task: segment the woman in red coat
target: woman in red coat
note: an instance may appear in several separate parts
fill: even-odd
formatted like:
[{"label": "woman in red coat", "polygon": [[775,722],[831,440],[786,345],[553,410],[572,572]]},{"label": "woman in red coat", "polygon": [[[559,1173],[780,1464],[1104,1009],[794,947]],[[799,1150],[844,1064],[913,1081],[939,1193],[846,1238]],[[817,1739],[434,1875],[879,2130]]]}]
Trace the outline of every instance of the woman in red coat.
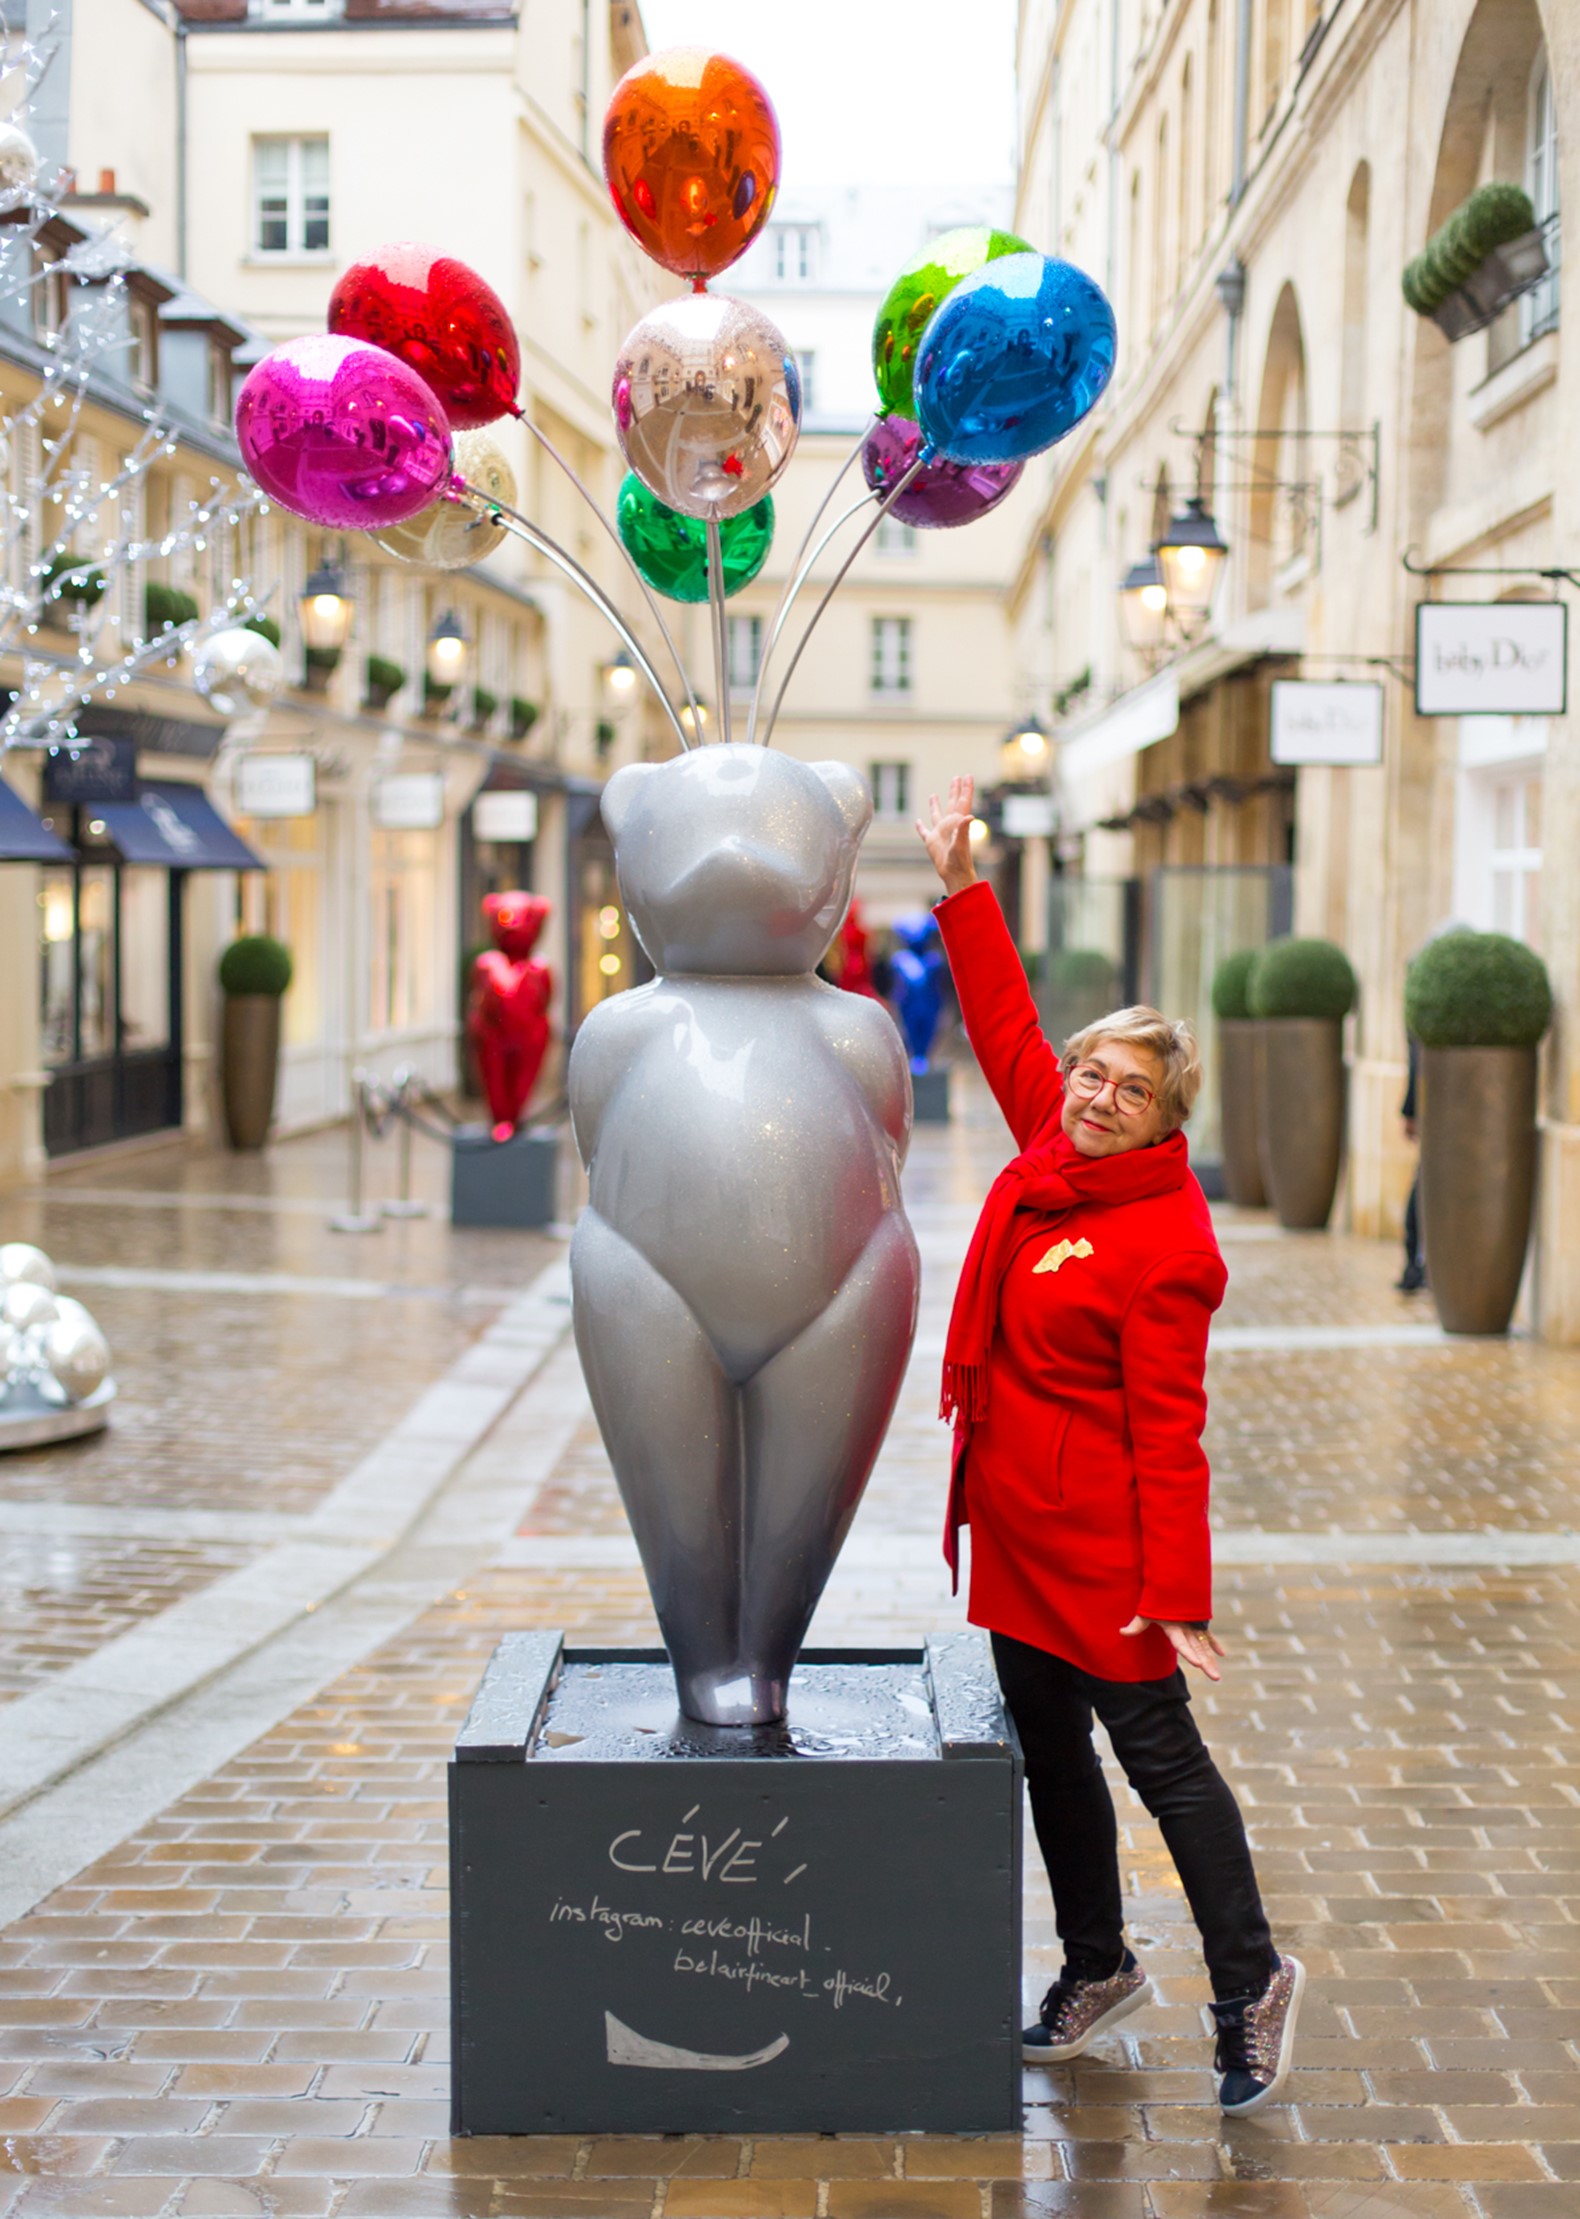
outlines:
[{"label": "woman in red coat", "polygon": [[1076,1035],[1059,1055],[1042,1035],[1023,967],[991,888],[976,879],[969,836],[974,784],[959,778],[920,833],[946,889],[936,912],[971,1044],[1021,1151],[991,1188],[960,1280],[946,1344],[942,1409],[956,1428],[947,1553],[953,1567],[960,1523],[971,1524],[970,1620],[990,1630],[1002,1691],[1022,1744],[1034,1822],[1050,1880],[1065,1963],[1022,2047],[1034,2064],[1070,2059],[1147,2000],[1147,1979],[1124,1942],[1115,1814],[1091,1736],[1099,1718],[1134,1790],[1160,1825],[1200,1931],[1213,1988],[1221,2107],[1245,2115],[1275,2100],[1288,2075],[1304,1972],[1271,1941],[1240,1812],[1195,1727],[1181,1661],[1217,1681],[1223,1649],[1212,1633],[1204,1376],[1209,1322],[1227,1282],[1204,1195],[1190,1171],[1183,1128],[1201,1079],[1191,1031],[1147,1008],[1121,1011]]}]

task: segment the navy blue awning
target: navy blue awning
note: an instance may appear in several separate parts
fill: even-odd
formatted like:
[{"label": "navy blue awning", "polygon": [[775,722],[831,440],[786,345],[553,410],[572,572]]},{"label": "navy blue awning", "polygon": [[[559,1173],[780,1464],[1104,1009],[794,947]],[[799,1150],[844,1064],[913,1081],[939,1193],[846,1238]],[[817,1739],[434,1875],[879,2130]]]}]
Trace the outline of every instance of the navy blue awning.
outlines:
[{"label": "navy blue awning", "polygon": [[137,802],[95,805],[93,815],[104,823],[108,836],[126,863],[158,865],[174,869],[257,869],[266,867],[225,822],[198,787],[175,781],[142,780]]},{"label": "navy blue awning", "polygon": [[56,836],[4,781],[0,779],[0,861],[69,862],[73,860],[72,850]]}]

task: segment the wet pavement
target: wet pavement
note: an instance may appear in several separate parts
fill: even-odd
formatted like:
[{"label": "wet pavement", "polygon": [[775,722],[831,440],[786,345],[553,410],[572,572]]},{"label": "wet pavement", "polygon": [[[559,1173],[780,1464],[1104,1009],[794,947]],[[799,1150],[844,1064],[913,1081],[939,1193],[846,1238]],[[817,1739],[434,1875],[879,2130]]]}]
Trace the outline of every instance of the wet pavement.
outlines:
[{"label": "wet pavement", "polygon": [[[1076,2066],[1025,2075],[1025,2133],[994,2137],[448,2139],[444,1761],[495,1641],[520,1627],[560,1627],[581,1644],[652,1642],[652,1613],[564,1333],[563,1239],[451,1232],[438,1217],[340,1237],[324,1221],[344,1185],[343,1139],[328,1134],[250,1162],[165,1150],[84,1167],[0,1208],[7,1237],[41,1240],[112,1332],[123,1399],[101,1442],[0,1461],[0,1780],[19,1782],[0,1830],[0,1890],[18,1913],[0,1936],[0,2210],[26,2215],[608,2215],[608,2219],[929,2219],[1573,2219],[1580,2210],[1580,1542],[1580,1351],[1442,1340],[1427,1307],[1393,1293],[1394,1251],[1222,1214],[1230,1287],[1210,1368],[1220,1624],[1233,1654],[1222,1688],[1196,1694],[1205,1731],[1244,1803],[1276,1930],[1313,1976],[1289,2105],[1228,2126],[1213,2107],[1205,1980],[1178,1886],[1154,1828],[1119,1791],[1131,1933],[1155,2000]],[[919,1351],[886,1451],[812,1634],[821,1643],[907,1641],[959,1621],[936,1550],[945,1466],[935,1376],[953,1274],[1004,1135],[979,1094],[952,1127],[920,1131],[906,1185],[927,1268]],[[1033,2000],[1058,1962],[1045,1886],[1033,1870],[1027,1892],[1027,1988]],[[148,1681],[113,1737],[95,1743],[92,1721],[138,1659]],[[440,1204],[438,1151],[418,1149],[420,1190]]]}]

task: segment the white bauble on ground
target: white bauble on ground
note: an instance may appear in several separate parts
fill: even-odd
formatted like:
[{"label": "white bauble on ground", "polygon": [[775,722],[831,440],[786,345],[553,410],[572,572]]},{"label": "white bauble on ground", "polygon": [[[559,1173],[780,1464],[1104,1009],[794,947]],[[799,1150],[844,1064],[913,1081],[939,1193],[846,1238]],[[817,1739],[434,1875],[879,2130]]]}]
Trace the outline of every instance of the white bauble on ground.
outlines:
[{"label": "white bauble on ground", "polygon": [[48,1288],[28,1281],[18,1281],[6,1286],[0,1300],[0,1321],[22,1333],[51,1322],[58,1316],[57,1298]]},{"label": "white bauble on ground", "polygon": [[73,1298],[61,1297],[57,1303],[58,1316],[45,1328],[43,1350],[49,1369],[72,1404],[83,1402],[98,1389],[110,1372],[110,1350],[104,1335],[89,1311]]},{"label": "white bauble on ground", "polygon": [[57,1283],[54,1267],[46,1254],[35,1246],[19,1242],[0,1244],[0,1286],[16,1282],[31,1283],[53,1292]]}]

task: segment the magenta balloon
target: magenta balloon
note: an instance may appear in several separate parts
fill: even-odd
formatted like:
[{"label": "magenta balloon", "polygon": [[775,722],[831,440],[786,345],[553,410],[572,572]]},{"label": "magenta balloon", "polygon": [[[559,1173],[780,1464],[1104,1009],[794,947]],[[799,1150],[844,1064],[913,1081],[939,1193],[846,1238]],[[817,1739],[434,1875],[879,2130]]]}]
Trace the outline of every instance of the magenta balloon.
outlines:
[{"label": "magenta balloon", "polygon": [[[948,529],[967,524],[988,513],[1002,501],[1022,475],[1023,463],[993,464],[962,462],[939,458],[927,463],[887,513],[900,522],[922,529]],[[886,492],[906,473],[921,450],[924,439],[917,422],[892,414],[875,422],[862,448],[862,464],[867,483],[875,491]]]},{"label": "magenta balloon", "polygon": [[236,433],[246,466],[266,496],[299,517],[324,528],[373,530],[401,524],[432,504],[452,476],[450,435],[443,407],[421,377],[385,350],[366,342],[326,334],[290,340],[257,363],[244,382],[236,407]]}]

